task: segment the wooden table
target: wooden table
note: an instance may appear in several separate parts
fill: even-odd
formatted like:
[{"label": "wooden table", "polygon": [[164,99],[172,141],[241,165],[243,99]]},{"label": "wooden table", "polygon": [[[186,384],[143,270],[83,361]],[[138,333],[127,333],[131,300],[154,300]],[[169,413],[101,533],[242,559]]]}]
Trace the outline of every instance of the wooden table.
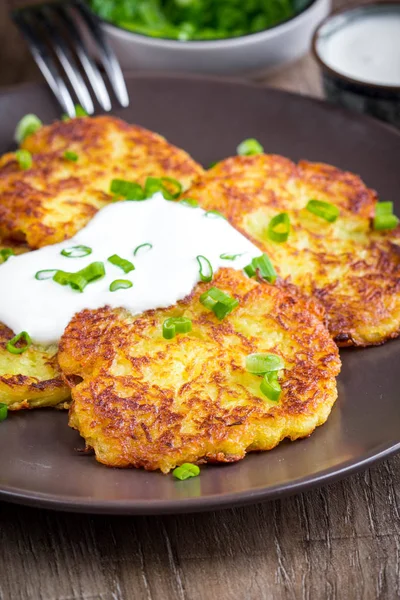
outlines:
[{"label": "wooden table", "polygon": [[[251,507],[204,514],[146,518],[142,517],[110,517],[63,514],[0,503],[0,600],[172,600],[265,600],[296,599],[312,600],[345,599],[373,600],[400,598],[399,556],[400,552],[400,456],[344,481],[294,497]],[[0,81],[2,85],[41,78],[24,46],[7,18],[8,4],[0,2]],[[268,84],[313,95],[321,95],[316,65],[310,56],[268,80]]]}]

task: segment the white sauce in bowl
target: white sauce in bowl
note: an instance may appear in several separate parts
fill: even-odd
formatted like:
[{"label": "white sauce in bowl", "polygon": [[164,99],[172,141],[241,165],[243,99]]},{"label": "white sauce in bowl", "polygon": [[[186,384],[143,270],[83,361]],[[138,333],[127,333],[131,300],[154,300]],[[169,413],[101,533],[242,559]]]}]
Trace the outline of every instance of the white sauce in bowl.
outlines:
[{"label": "white sauce in bowl", "polygon": [[339,73],[362,82],[388,86],[400,86],[400,11],[395,9],[391,10],[385,7],[385,11],[367,10],[357,18],[340,21],[343,25],[334,27],[336,22],[334,17],[325,27],[333,26],[326,33],[323,26],[317,45],[317,50],[323,61],[331,68]]},{"label": "white sauce in bowl", "polygon": [[[169,307],[189,294],[200,279],[196,256],[203,255],[211,262],[214,272],[223,267],[230,267],[238,270],[250,263],[251,259],[261,254],[260,250],[229,224],[224,218],[209,214],[200,208],[194,208],[164,199],[161,194],[156,194],[152,199],[140,202],[134,201],[119,202],[102,209],[89,224],[70,240],[18,256],[12,256],[0,268],[0,287],[2,294],[0,305],[0,320],[17,334],[26,330],[35,342],[46,344],[57,342],[74,314],[86,308],[94,309],[106,306],[125,308],[135,315],[150,309]],[[96,261],[103,261],[107,275],[102,279],[87,285],[83,292],[75,291],[69,286],[63,286],[50,279],[38,281],[34,276],[39,270],[56,269],[71,272],[80,270]],[[62,255],[61,250],[84,244],[92,249],[92,253],[82,258],[69,258]],[[135,269],[126,275],[121,268],[110,263],[107,258],[115,254],[134,263]],[[110,283],[118,279],[130,280],[134,287],[109,292]],[[134,249],[145,243],[153,244],[151,249],[145,248],[134,257]],[[220,254],[243,254],[234,260],[221,259]]]}]

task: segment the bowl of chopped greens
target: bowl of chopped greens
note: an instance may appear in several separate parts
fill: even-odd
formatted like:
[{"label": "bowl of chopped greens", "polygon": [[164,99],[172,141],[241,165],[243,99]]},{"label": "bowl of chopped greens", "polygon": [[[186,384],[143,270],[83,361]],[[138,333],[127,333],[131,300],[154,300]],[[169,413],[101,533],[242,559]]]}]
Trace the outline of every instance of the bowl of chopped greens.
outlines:
[{"label": "bowl of chopped greens", "polygon": [[88,4],[101,23],[124,69],[139,69],[162,70],[234,75],[266,72],[298,58],[308,51],[313,33],[317,26],[329,13],[331,0],[88,0]]}]

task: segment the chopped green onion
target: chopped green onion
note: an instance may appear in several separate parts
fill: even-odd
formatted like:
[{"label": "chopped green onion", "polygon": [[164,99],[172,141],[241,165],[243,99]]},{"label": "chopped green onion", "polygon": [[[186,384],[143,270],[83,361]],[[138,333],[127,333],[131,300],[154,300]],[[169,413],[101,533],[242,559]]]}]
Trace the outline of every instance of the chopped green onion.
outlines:
[{"label": "chopped green onion", "polygon": [[42,127],[43,123],[36,115],[32,114],[27,114],[20,120],[16,127],[15,133],[14,137],[16,142],[19,144],[23,142],[25,138],[35,133],[38,129]]},{"label": "chopped green onion", "polygon": [[198,476],[200,473],[200,469],[197,465],[189,463],[185,463],[180,466],[174,469],[172,473],[175,478],[181,480],[185,480],[189,478]]},{"label": "chopped green onion", "polygon": [[264,253],[259,257],[253,259],[251,263],[244,268],[245,273],[250,277],[254,277],[258,273],[260,277],[272,284],[274,283],[277,277],[277,274],[268,256]]},{"label": "chopped green onion", "polygon": [[238,145],[237,150],[237,154],[243,156],[248,156],[260,154],[264,153],[264,148],[255,138],[250,138],[243,141]]},{"label": "chopped green onion", "polygon": [[281,394],[281,387],[277,378],[276,372],[270,372],[265,375],[260,385],[260,389],[263,394],[270,400],[274,402],[278,402]]},{"label": "chopped green onion", "polygon": [[195,208],[196,208],[199,206],[198,202],[194,199],[190,198],[186,198],[179,201],[179,204],[190,207]]},{"label": "chopped green onion", "polygon": [[19,166],[22,170],[26,170],[32,167],[32,163],[33,163],[31,154],[28,150],[22,149],[16,151],[16,159],[19,165]]},{"label": "chopped green onion", "polygon": [[[13,338],[6,344],[6,348],[10,353],[15,354],[21,354],[27,350],[30,346],[32,342],[30,336],[26,331],[23,331],[17,335]],[[25,345],[16,347],[16,345],[20,340],[25,340]]]},{"label": "chopped green onion", "polygon": [[83,245],[79,245],[72,247],[62,250],[61,253],[64,256],[70,258],[81,258],[89,255],[92,253],[92,249],[90,247]]},{"label": "chopped green onion", "polygon": [[226,220],[226,217],[216,210],[212,210],[205,212],[204,216],[210,218],[222,218]]},{"label": "chopped green onion", "polygon": [[286,242],[289,236],[290,230],[290,221],[288,213],[283,212],[279,214],[272,218],[269,224],[268,229],[268,235],[269,239],[275,242],[279,243]]},{"label": "chopped green onion", "polygon": [[131,271],[135,269],[134,264],[127,260],[122,258],[116,254],[114,254],[108,258],[108,261],[114,265],[120,267],[125,273],[129,273]]},{"label": "chopped green onion", "polygon": [[72,118],[67,114],[62,114],[61,119],[64,123],[65,122],[77,117],[84,117],[89,116],[85,109],[80,105],[79,104],[75,104],[75,114]]},{"label": "chopped green onion", "polygon": [[[148,199],[155,195],[157,192],[161,192],[166,200],[170,200],[177,199],[182,191],[182,186],[179,181],[175,179],[167,177],[158,178],[152,177],[147,177],[144,187],[145,198]],[[166,183],[175,188],[174,192],[171,192],[169,188]]]},{"label": "chopped green onion", "polygon": [[118,279],[119,280],[115,280],[110,284],[109,289],[112,292],[116,291],[120,289],[128,289],[134,286],[132,282],[128,280]]},{"label": "chopped green onion", "polygon": [[320,217],[329,222],[332,223],[336,221],[340,213],[340,211],[338,207],[330,203],[318,200],[313,199],[309,200],[306,206],[306,210],[307,210],[315,215]]},{"label": "chopped green onion", "polygon": [[65,151],[63,157],[67,160],[73,162],[77,162],[79,158],[79,155],[76,153],[72,151]]},{"label": "chopped green onion", "polygon": [[196,258],[198,262],[199,266],[199,273],[201,281],[205,282],[209,282],[212,280],[213,276],[213,271],[212,266],[209,260],[205,257],[199,254]]},{"label": "chopped green onion", "polygon": [[383,202],[378,202],[375,206],[375,216],[380,216],[384,215],[393,214],[393,202],[387,201]]},{"label": "chopped green onion", "polygon": [[218,161],[213,161],[209,164],[208,169],[209,170],[215,167],[218,163]]},{"label": "chopped green onion", "polygon": [[[177,180],[173,178],[169,177],[162,177],[161,180],[165,190],[166,188],[172,196],[173,199],[177,199],[180,195],[182,192],[182,188],[183,190],[181,183]],[[166,183],[176,189],[173,192],[165,185]]]},{"label": "chopped green onion", "polygon": [[373,228],[376,230],[391,230],[397,227],[399,220],[393,213],[393,202],[380,202],[376,204],[375,211],[375,217],[373,221]]},{"label": "chopped green onion", "polygon": [[130,200],[140,201],[145,199],[145,194],[143,188],[136,182],[132,182],[120,179],[112,179],[110,187],[110,192],[117,195]]},{"label": "chopped green onion", "polygon": [[192,322],[189,318],[183,317],[172,317],[165,320],[163,324],[163,337],[166,339],[171,339],[175,337],[179,333],[189,333],[192,329]]},{"label": "chopped green onion", "polygon": [[243,255],[243,253],[239,254],[231,254],[225,253],[220,255],[220,258],[224,260],[232,260],[232,261],[239,257]]},{"label": "chopped green onion", "polygon": [[52,279],[57,272],[57,270],[55,269],[47,269],[49,270],[44,270],[38,271],[35,275],[35,279],[39,280],[43,280]]},{"label": "chopped green onion", "polygon": [[59,270],[53,275],[53,280],[61,285],[70,285],[72,289],[82,292],[89,283],[92,283],[104,277],[105,273],[104,263],[100,262],[94,262],[83,269],[75,273],[71,273]]},{"label": "chopped green onion", "polygon": [[10,256],[11,256],[15,255],[14,251],[10,248],[4,248],[0,250],[0,264],[2,264],[6,262]]},{"label": "chopped green onion", "polygon": [[133,253],[135,257],[138,253],[141,253],[146,252],[153,248],[153,245],[150,243],[144,243],[136,247]]},{"label": "chopped green onion", "polygon": [[239,305],[239,301],[228,294],[215,287],[214,286],[200,296],[200,303],[204,305],[207,308],[213,311],[216,317],[220,320],[224,319],[229,314]]},{"label": "chopped green onion", "polygon": [[8,407],[6,404],[2,403],[0,403],[0,422],[4,421],[7,417],[8,415]]},{"label": "chopped green onion", "polygon": [[393,215],[383,215],[374,217],[373,226],[375,230],[391,230],[396,228],[399,222],[398,216],[391,214]]},{"label": "chopped green onion", "polygon": [[276,354],[260,353],[254,353],[246,356],[246,370],[253,374],[259,375],[263,375],[267,373],[280,370],[284,368],[283,360]]},{"label": "chopped green onion", "polygon": [[75,104],[75,117],[84,117],[88,116],[88,114],[86,110],[80,105],[79,104]]}]

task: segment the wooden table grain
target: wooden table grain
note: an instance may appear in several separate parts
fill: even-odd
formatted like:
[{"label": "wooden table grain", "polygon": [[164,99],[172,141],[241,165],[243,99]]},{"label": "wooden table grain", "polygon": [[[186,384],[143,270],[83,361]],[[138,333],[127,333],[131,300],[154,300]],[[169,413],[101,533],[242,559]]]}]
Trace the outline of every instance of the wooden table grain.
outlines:
[{"label": "wooden table grain", "polygon": [[[400,552],[400,457],[396,456],[364,472],[337,483],[289,498],[250,507],[200,514],[157,517],[112,517],[64,514],[0,503],[0,600],[261,600],[324,599],[367,600],[400,598],[399,556]],[[11,5],[20,4],[0,1],[0,86],[41,78],[7,15]],[[312,95],[321,95],[317,67],[309,56],[265,81],[270,85]],[[350,3],[343,0],[335,5]]]}]

